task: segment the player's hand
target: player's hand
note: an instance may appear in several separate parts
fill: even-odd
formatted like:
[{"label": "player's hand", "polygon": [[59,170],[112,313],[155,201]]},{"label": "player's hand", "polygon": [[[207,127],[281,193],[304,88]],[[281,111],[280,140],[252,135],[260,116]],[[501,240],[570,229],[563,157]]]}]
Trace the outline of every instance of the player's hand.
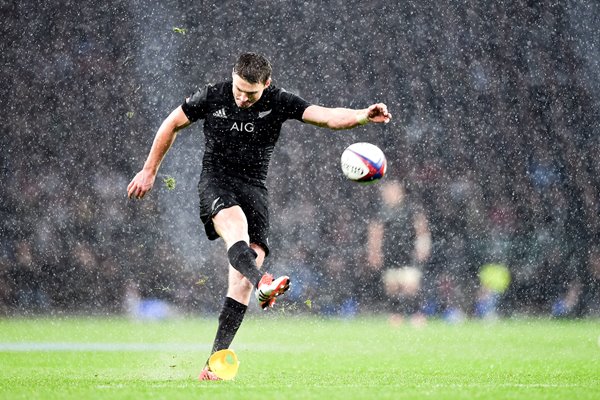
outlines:
[{"label": "player's hand", "polygon": [[379,123],[388,123],[392,119],[392,115],[389,113],[386,105],[382,103],[378,103],[370,106],[367,110],[367,115],[370,122]]},{"label": "player's hand", "polygon": [[154,184],[155,179],[156,175],[146,170],[142,170],[136,174],[136,175],[129,184],[127,188],[128,198],[141,199],[145,196],[145,194],[151,190]]}]

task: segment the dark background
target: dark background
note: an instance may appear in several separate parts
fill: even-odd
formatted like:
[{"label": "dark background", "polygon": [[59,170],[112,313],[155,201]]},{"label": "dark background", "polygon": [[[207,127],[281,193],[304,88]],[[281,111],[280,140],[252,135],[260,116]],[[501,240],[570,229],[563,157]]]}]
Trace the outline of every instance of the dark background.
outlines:
[{"label": "dark background", "polygon": [[[343,179],[338,158],[348,144],[364,140],[381,146],[389,161],[388,179],[400,179],[424,205],[432,232],[433,254],[425,267],[432,277],[449,276],[463,312],[470,315],[475,300],[467,288],[476,285],[476,273],[484,262],[502,262],[510,268],[514,280],[502,299],[501,311],[508,315],[524,312],[550,313],[560,299],[572,296],[575,303],[567,315],[598,315],[600,268],[599,5],[594,1],[409,1],[396,5],[383,1],[269,1],[223,2],[131,1],[102,2],[48,1],[1,1],[0,146],[0,313],[122,312],[129,294],[166,300],[182,310],[199,313],[218,310],[225,287],[226,261],[222,242],[207,242],[198,220],[196,188],[203,148],[200,123],[182,132],[163,163],[154,191],[142,202],[126,200],[126,185],[143,164],[160,122],[199,86],[229,78],[232,66],[240,51],[263,52],[273,63],[275,84],[320,105],[362,108],[376,101],[386,102],[395,119],[386,126],[369,125],[351,131],[333,132],[292,121],[285,124],[269,175],[272,211],[272,255],[265,266],[272,271],[289,273],[297,285],[289,306],[302,311],[341,314],[347,305],[377,312],[380,299],[370,291],[370,272],[365,270],[365,238],[368,222],[380,210],[377,185],[360,187]],[[172,175],[177,187],[169,191],[161,180]]]}]

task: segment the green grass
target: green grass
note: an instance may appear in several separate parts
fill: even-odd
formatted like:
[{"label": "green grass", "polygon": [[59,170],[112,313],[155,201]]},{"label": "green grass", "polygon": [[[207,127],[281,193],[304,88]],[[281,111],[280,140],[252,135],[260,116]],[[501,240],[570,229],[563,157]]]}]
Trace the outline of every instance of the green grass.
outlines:
[{"label": "green grass", "polygon": [[160,322],[136,322],[123,319],[75,318],[57,319],[0,319],[0,399],[289,399],[486,399],[600,399],[600,324],[598,320],[562,321],[528,319],[490,322],[470,321],[454,326],[435,320],[421,328],[405,325],[392,328],[384,318],[361,318],[353,320],[323,319],[275,314],[266,317],[253,313],[248,316],[233,345],[240,360],[240,370],[235,380],[226,382],[198,382],[196,378],[208,354],[216,326],[215,319],[185,319]]}]

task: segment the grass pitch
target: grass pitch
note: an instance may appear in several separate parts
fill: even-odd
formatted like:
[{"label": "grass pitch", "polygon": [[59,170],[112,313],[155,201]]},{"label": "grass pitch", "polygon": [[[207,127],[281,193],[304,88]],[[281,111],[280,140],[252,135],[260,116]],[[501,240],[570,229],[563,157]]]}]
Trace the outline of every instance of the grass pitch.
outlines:
[{"label": "grass pitch", "polygon": [[0,319],[0,399],[261,399],[270,398],[293,399],[500,399],[600,399],[600,320],[562,321],[529,319],[488,322],[472,321],[454,325],[432,320],[421,329],[407,324],[394,327],[383,317],[363,318],[348,320],[292,316],[273,313],[267,317],[251,312],[232,345],[241,361],[238,376],[231,382],[198,382],[196,378],[207,357],[216,328],[216,319],[186,319],[157,322],[138,322],[121,319],[82,318]]}]

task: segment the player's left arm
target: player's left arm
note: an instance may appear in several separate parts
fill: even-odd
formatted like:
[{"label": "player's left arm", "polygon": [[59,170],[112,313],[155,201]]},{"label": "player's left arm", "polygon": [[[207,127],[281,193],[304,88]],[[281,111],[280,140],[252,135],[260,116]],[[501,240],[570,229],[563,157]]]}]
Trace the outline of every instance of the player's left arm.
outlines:
[{"label": "player's left arm", "polygon": [[324,127],[336,130],[349,129],[372,122],[373,123],[387,123],[391,120],[392,116],[388,111],[387,106],[381,102],[370,106],[364,109],[331,108],[315,105],[311,105],[305,109],[302,118],[303,121],[320,127]]},{"label": "player's left arm", "polygon": [[372,270],[378,270],[382,268],[383,264],[383,248],[384,224],[378,220],[372,220],[368,225],[367,234],[366,253],[366,266]]}]

